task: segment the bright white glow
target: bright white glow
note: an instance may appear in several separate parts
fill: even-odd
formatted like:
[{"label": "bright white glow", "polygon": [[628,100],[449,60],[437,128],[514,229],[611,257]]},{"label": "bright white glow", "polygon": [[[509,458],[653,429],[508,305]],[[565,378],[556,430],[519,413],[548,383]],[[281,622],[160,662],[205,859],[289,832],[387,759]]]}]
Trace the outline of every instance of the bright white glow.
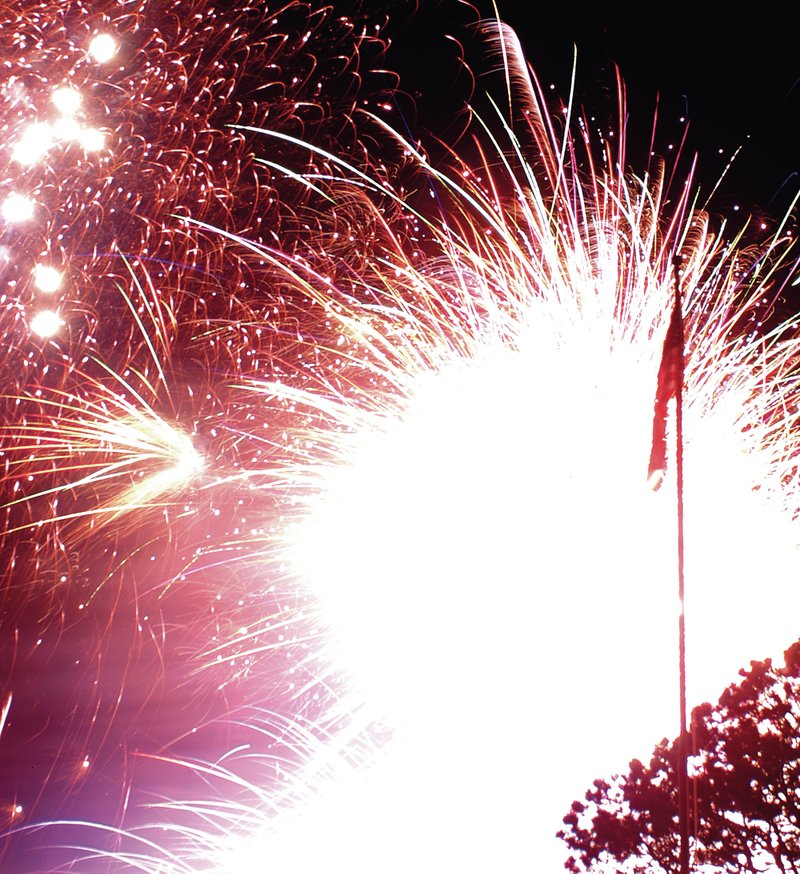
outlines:
[{"label": "bright white glow", "polygon": [[97,129],[93,128],[86,128],[81,131],[79,138],[82,147],[87,151],[91,152],[100,151],[105,148],[105,135]]},{"label": "bright white glow", "polygon": [[0,738],[3,732],[12,703],[13,697],[12,693],[7,693],[6,700],[0,712]]},{"label": "bright white glow", "polygon": [[71,141],[79,139],[82,133],[83,129],[79,122],[73,116],[63,116],[53,123],[53,131],[56,137],[62,141]]},{"label": "bright white glow", "polygon": [[0,207],[0,212],[5,220],[10,223],[23,222],[32,219],[34,212],[34,201],[27,197],[16,193],[11,193],[3,201]]},{"label": "bright white glow", "polygon": [[34,272],[34,282],[37,289],[42,292],[49,293],[57,291],[61,286],[63,277],[61,272],[50,266],[40,264],[35,267]]},{"label": "bright white glow", "polygon": [[[544,328],[529,336],[524,352],[489,351],[481,361],[456,365],[418,384],[402,416],[376,432],[359,434],[349,455],[349,464],[330,475],[323,500],[298,536],[295,561],[305,578],[313,579],[339,644],[336,659],[367,684],[367,697],[398,720],[404,713],[436,707],[443,695],[467,701],[474,683],[498,695],[505,678],[492,676],[500,651],[510,665],[531,662],[531,636],[537,639],[536,658],[553,658],[568,670],[581,670],[584,654],[575,652],[574,638],[591,638],[603,606],[614,605],[610,626],[627,622],[643,608],[640,570],[657,556],[662,567],[670,564],[658,545],[664,525],[665,497],[652,495],[639,472],[647,467],[651,366],[637,365],[624,350],[593,362],[592,387],[586,390],[586,341],[577,328],[570,348],[560,350]],[[631,398],[631,415],[640,403],[645,415],[618,420],[606,440],[596,433],[587,444],[586,422],[602,422],[615,391]],[[569,636],[547,619],[566,597],[587,602],[569,618]],[[646,589],[647,602],[675,615],[668,581],[662,579]],[[626,563],[615,557],[623,542],[619,535],[610,537],[604,520],[612,517],[626,529]],[[595,568],[613,563],[618,571],[598,589]],[[559,429],[547,429],[541,420],[544,411],[559,409]],[[617,673],[630,671],[619,654],[606,660],[605,669]],[[496,656],[487,662],[485,649],[471,646],[477,633]],[[401,643],[412,628],[415,645],[410,648]],[[546,380],[535,378],[536,373],[557,374]],[[564,396],[576,401],[562,410]]]},{"label": "bright white glow", "polygon": [[[581,797],[593,779],[625,768],[631,757],[647,758],[657,740],[678,730],[676,529],[674,479],[654,495],[646,486],[657,343],[602,343],[602,323],[550,325],[534,305],[535,330],[517,353],[501,351],[469,365],[459,364],[417,384],[403,413],[353,437],[345,465],[327,473],[325,490],[306,524],[296,531],[294,565],[312,582],[333,641],[330,660],[354,677],[361,696],[401,730],[389,756],[399,763],[394,772],[417,776],[384,786],[394,805],[411,817],[428,804],[455,820],[424,845],[451,854],[441,870],[526,871],[531,846],[542,870],[559,870],[565,852],[553,837],[572,800]],[[686,424],[689,704],[715,699],[750,658],[776,657],[796,638],[800,591],[784,585],[800,571],[797,536],[779,504],[752,490],[762,474],[741,430],[747,397],[732,392],[707,413],[691,395]],[[381,806],[366,790],[336,827]],[[379,842],[390,839],[391,826],[370,825]],[[384,780],[385,756],[378,757],[376,779]],[[354,832],[337,840],[358,843]],[[504,864],[489,865],[492,851]]]},{"label": "bright white glow", "polygon": [[116,54],[118,46],[116,39],[109,34],[97,34],[91,41],[89,47],[89,53],[97,62],[102,63],[109,61]]},{"label": "bright white glow", "polygon": [[[64,406],[60,420],[40,425],[38,432],[50,448],[44,463],[49,464],[81,458],[103,458],[97,462],[70,466],[62,488],[84,493],[87,499],[83,516],[91,517],[94,529],[112,522],[120,526],[124,517],[131,513],[134,524],[138,524],[137,510],[169,504],[176,491],[182,490],[204,469],[205,460],[195,447],[190,436],[181,427],[162,418],[139,397],[134,404],[117,391],[98,386],[98,395],[90,402],[75,401]],[[52,336],[63,323],[57,312],[39,312],[30,328],[42,337]],[[97,482],[104,482],[110,487],[99,500],[94,488]],[[119,384],[129,388],[120,377]]]},{"label": "bright white glow", "polygon": [[145,413],[137,411],[136,415],[99,424],[98,433],[121,454],[128,454],[132,465],[147,469],[144,465],[148,460],[157,462],[159,467],[137,481],[122,493],[115,503],[118,513],[153,503],[169,492],[183,488],[203,469],[205,462],[186,433],[151,412]]},{"label": "bright white glow", "polygon": [[48,338],[57,334],[63,324],[62,320],[57,312],[48,310],[38,312],[30,323],[30,328],[34,333],[43,338]]},{"label": "bright white glow", "polygon": [[81,93],[75,88],[68,86],[63,86],[53,91],[52,98],[54,104],[60,113],[67,116],[74,115],[80,108],[82,100]]},{"label": "bright white glow", "polygon": [[178,479],[187,479],[202,470],[205,463],[203,457],[194,446],[190,437],[185,432],[178,430],[172,426],[165,425],[169,435],[169,439],[164,441],[171,447],[175,461],[173,472]]},{"label": "bright white glow", "polygon": [[[233,828],[223,835],[214,855],[215,870],[243,874],[262,874],[266,857],[275,871],[309,874],[332,870],[361,874],[378,871],[394,874],[445,872],[523,874],[533,871],[554,872],[559,868],[525,865],[519,854],[520,835],[530,831],[532,814],[529,798],[537,793],[523,781],[530,772],[525,751],[531,752],[531,726],[526,726],[526,743],[515,762],[507,745],[522,738],[523,731],[505,739],[493,730],[492,715],[482,711],[476,694],[473,719],[482,723],[484,743],[468,751],[457,741],[445,744],[434,728],[422,747],[410,738],[391,745],[372,768],[337,768],[325,779],[317,780],[317,788],[300,811],[289,811],[244,837]],[[462,790],[441,794],[448,785]]]},{"label": "bright white glow", "polygon": [[54,138],[54,132],[52,126],[47,123],[32,123],[25,130],[21,138],[14,147],[12,154],[13,158],[19,163],[27,165],[32,164],[42,159],[52,145]]},{"label": "bright white glow", "polygon": [[[662,490],[652,493],[646,482],[657,374],[671,301],[671,277],[649,266],[667,262],[652,232],[646,200],[627,189],[618,200],[642,204],[643,213],[599,204],[578,232],[531,207],[524,230],[532,241],[520,257],[515,227],[495,225],[500,242],[485,242],[480,259],[452,266],[452,286],[437,300],[433,283],[414,298],[449,306],[444,317],[425,311],[434,329],[413,321],[406,334],[389,319],[376,330],[374,314],[351,311],[354,337],[389,336],[402,363],[374,380],[399,386],[372,419],[357,405],[343,405],[334,463],[319,465],[320,489],[289,543],[291,565],[313,588],[330,641],[330,663],[353,677],[354,701],[365,701],[400,732],[390,755],[402,756],[421,778],[400,807],[412,810],[432,794],[446,811],[468,792],[476,809],[463,811],[461,830],[509,853],[500,871],[559,870],[565,853],[554,836],[572,800],[582,796],[594,778],[618,772],[678,730],[676,504],[673,458]],[[715,699],[751,658],[780,657],[797,636],[800,588],[784,584],[800,574],[800,539],[790,513],[797,499],[785,434],[776,440],[767,421],[785,416],[793,428],[795,403],[780,393],[797,392],[793,346],[766,348],[716,332],[736,306],[728,268],[714,268],[717,244],[698,219],[685,275],[689,358],[684,413],[689,705]],[[478,840],[465,852],[454,845],[452,870],[487,870]],[[466,767],[469,776],[441,779],[440,762],[450,758]],[[502,821],[526,809],[529,824],[507,831]],[[511,298],[502,308],[488,290],[494,288]],[[513,210],[531,199],[520,192]]]}]

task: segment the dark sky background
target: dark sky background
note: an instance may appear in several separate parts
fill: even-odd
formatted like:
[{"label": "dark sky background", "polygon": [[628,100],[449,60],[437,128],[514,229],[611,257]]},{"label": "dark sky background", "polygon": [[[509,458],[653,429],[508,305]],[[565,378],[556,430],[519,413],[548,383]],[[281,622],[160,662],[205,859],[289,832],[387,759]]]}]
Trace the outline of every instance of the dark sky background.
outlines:
[{"label": "dark sky background", "polygon": [[[598,117],[613,120],[616,114],[616,66],[620,71],[627,89],[629,163],[640,172],[645,163],[654,119],[657,115],[656,151],[679,143],[684,127],[680,118],[688,118],[688,135],[683,153],[686,159],[699,155],[696,178],[703,191],[710,192],[734,153],[741,149],[712,202],[716,211],[728,213],[735,206],[777,220],[783,217],[800,185],[798,173],[798,118],[800,111],[800,55],[793,18],[753,5],[744,16],[695,4],[672,3],[633,10],[623,4],[542,4],[520,0],[499,0],[500,15],[517,30],[531,63],[544,86],[555,85],[554,93],[566,100],[577,46],[576,101]],[[443,38],[449,32],[463,44],[466,57],[475,71],[488,66],[482,44],[471,35],[469,23],[477,18],[474,11],[456,0],[423,1],[417,10],[411,2],[386,3],[392,20],[389,31],[394,43],[388,58],[401,72],[404,86],[417,102],[417,121],[437,131],[468,87],[468,77],[459,74],[457,45]],[[492,15],[491,3],[478,3],[480,13]]]}]

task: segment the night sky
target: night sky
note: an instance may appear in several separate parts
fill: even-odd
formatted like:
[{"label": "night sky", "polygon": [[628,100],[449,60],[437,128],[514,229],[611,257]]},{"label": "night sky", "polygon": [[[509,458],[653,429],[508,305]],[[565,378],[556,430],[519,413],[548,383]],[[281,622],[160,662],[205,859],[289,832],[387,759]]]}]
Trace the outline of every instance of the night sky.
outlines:
[{"label": "night sky", "polygon": [[[656,151],[677,145],[685,130],[681,118],[689,119],[685,156],[698,155],[697,180],[707,191],[716,183],[734,152],[742,147],[717,198],[717,207],[721,212],[737,206],[780,219],[797,190],[798,153],[795,130],[800,104],[800,64],[797,59],[796,32],[791,21],[776,14],[750,9],[746,15],[731,14],[719,8],[716,13],[698,14],[697,5],[682,3],[640,10],[624,4],[571,4],[568,12],[512,0],[499,5],[500,14],[519,34],[533,69],[544,87],[555,85],[553,93],[566,100],[577,48],[576,103],[598,119],[616,120],[616,68],[626,85],[629,115],[629,159],[634,170],[646,160],[654,117],[658,116]],[[407,86],[421,108],[421,121],[435,129],[448,114],[447,86],[451,82],[456,95],[467,87],[457,75],[456,50],[441,41],[441,31],[449,31],[464,43],[466,57],[476,71],[484,69],[480,41],[470,37],[469,23],[475,16],[462,4],[446,2],[423,4],[416,14],[403,18],[394,38],[394,54]],[[400,3],[388,6],[392,12],[412,5]],[[441,68],[448,71],[440,77],[429,72]],[[480,11],[492,15],[487,3]]]}]

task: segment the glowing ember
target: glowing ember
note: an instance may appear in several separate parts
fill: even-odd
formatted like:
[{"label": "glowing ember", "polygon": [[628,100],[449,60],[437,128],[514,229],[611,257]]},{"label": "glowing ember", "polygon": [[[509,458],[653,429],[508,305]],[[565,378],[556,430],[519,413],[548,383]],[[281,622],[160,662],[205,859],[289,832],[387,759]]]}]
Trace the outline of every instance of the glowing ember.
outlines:
[{"label": "glowing ember", "polygon": [[64,115],[74,115],[79,109],[82,102],[82,98],[79,90],[66,86],[55,90],[52,95],[52,100],[57,109]]},{"label": "glowing ember", "polygon": [[57,312],[50,310],[42,310],[33,317],[30,324],[30,328],[34,333],[43,338],[48,338],[57,334],[63,324],[63,321]]},{"label": "glowing ember", "polygon": [[28,221],[34,216],[34,202],[29,198],[16,193],[12,193],[7,196],[0,205],[0,213],[5,221],[9,223],[20,223]]},{"label": "glowing ember", "polygon": [[61,287],[62,279],[63,278],[61,272],[47,265],[36,265],[34,272],[34,281],[37,289],[42,292],[49,293],[55,292]]},{"label": "glowing ember", "polygon": [[112,35],[100,33],[93,37],[89,45],[89,54],[99,63],[105,63],[111,60],[118,50],[118,43]]}]

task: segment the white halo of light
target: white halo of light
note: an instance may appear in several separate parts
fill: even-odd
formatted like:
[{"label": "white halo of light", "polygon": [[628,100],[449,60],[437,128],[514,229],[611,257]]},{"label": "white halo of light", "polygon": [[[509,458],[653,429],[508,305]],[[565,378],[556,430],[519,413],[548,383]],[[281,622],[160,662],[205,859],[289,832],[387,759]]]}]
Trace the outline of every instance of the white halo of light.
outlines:
[{"label": "white halo of light", "polygon": [[0,206],[0,214],[6,222],[13,223],[19,223],[27,221],[33,217],[35,209],[35,203],[31,198],[17,193],[11,193],[5,198]]},{"label": "white halo of light", "polygon": [[61,86],[53,91],[51,98],[53,103],[61,114],[67,116],[71,116],[78,112],[81,106],[82,98],[80,91],[73,87],[69,86]]},{"label": "white halo of light", "polygon": [[79,140],[81,145],[86,151],[95,152],[103,150],[106,144],[106,138],[104,133],[96,128],[84,128],[79,135]]},{"label": "white halo of light", "polygon": [[42,264],[38,264],[34,269],[34,283],[37,289],[44,293],[51,293],[57,291],[61,287],[63,279],[63,274],[55,268],[51,266]]},{"label": "white halo of light", "polygon": [[56,311],[48,310],[44,310],[37,313],[30,321],[30,330],[40,337],[45,339],[56,335],[59,331],[64,323],[60,316]]},{"label": "white halo of light", "polygon": [[[520,176],[503,159],[457,181],[438,172],[404,140],[405,148],[457,203],[435,228],[444,255],[427,267],[412,266],[393,248],[382,259],[387,297],[368,307],[333,288],[318,292],[326,314],[337,313],[348,360],[365,362],[363,374],[354,366],[341,397],[321,378],[316,393],[272,383],[256,389],[331,417],[333,437],[303,436],[321,457],[302,457],[296,479],[319,477],[287,538],[286,564],[309,588],[332,667],[351,680],[352,699],[337,706],[388,720],[396,736],[374,759],[375,783],[351,795],[334,785],[309,801],[309,835],[329,806],[342,812],[339,842],[350,847],[358,840],[344,823],[364,821],[363,810],[383,809],[373,790],[400,798],[396,774],[417,774],[400,809],[418,809],[420,784],[446,809],[471,793],[458,827],[470,840],[448,843],[450,868],[483,871],[494,847],[504,847],[503,871],[528,871],[532,860],[558,868],[564,853],[555,836],[565,812],[598,775],[613,773],[678,731],[677,581],[674,457],[663,489],[653,494],[647,482],[655,390],[680,254],[687,331],[684,427],[686,478],[690,705],[716,699],[752,655],[778,659],[797,636],[800,588],[787,592],[784,580],[800,573],[800,536],[797,531],[796,421],[800,388],[796,321],[759,340],[745,326],[769,291],[770,269],[713,231],[707,215],[690,210],[690,184],[669,205],[659,169],[642,179],[615,174],[611,158],[589,183],[557,156],[566,153],[542,122],[538,152],[549,174],[541,181],[519,152]],[[767,250],[780,266],[793,241],[780,233]],[[484,800],[493,798],[519,825],[508,831]],[[264,837],[264,854],[282,830],[281,819]],[[354,872],[370,870],[367,857],[350,858]],[[474,758],[488,743],[487,762],[476,774]],[[306,856],[293,870],[313,871],[317,862]],[[289,834],[303,815],[288,812]],[[398,868],[414,867],[411,848]],[[469,777],[453,777],[468,762]]]},{"label": "white halo of light", "polygon": [[19,163],[27,165],[33,164],[42,159],[53,144],[55,133],[53,127],[47,122],[37,122],[29,125],[23,133],[21,138],[15,145],[12,152],[12,157]]},{"label": "white halo of light", "polygon": [[[718,240],[683,189],[671,189],[654,164],[641,180],[623,173],[609,144],[596,163],[567,123],[557,136],[535,100],[520,107],[529,124],[521,140],[535,143],[531,166],[515,132],[489,146],[485,166],[445,175],[395,133],[434,217],[418,215],[393,188],[327,153],[320,157],[333,174],[286,172],[323,196],[360,246],[358,267],[319,273],[298,259],[242,240],[301,300],[313,330],[291,339],[297,360],[264,354],[275,380],[234,386],[248,424],[213,423],[239,441],[272,427],[261,475],[269,486],[247,495],[248,512],[283,513],[274,526],[252,527],[248,558],[286,584],[289,602],[274,612],[272,580],[251,595],[258,616],[219,613],[204,657],[232,666],[244,647],[251,665],[271,645],[290,661],[287,735],[304,725],[303,694],[319,695],[310,708],[320,752],[299,749],[281,777],[251,787],[235,771],[236,750],[196,767],[204,782],[227,781],[223,795],[171,805],[138,855],[117,844],[109,861],[152,874],[257,874],[268,863],[283,874],[314,874],[333,865],[357,874],[421,870],[518,873],[559,868],[555,831],[569,802],[583,793],[592,778],[647,752],[677,725],[674,463],[659,493],[646,487],[654,393],[673,291],[672,258],[684,256],[688,347],[686,438],[691,702],[714,696],[749,654],[771,655],[792,632],[800,591],[784,591],[800,567],[797,532],[798,360],[796,339],[744,336],[736,312],[768,294],[769,257],[757,266]],[[117,373],[101,357],[85,358],[104,377],[93,384],[79,364],[68,375],[86,394],[58,390],[18,426],[21,447],[47,445],[26,469],[58,474],[60,486],[20,497],[27,504],[104,485],[109,491],[83,511],[94,531],[125,516],[134,530],[145,508],[171,513],[183,491],[196,488],[207,463],[187,431],[158,413],[169,394],[169,353],[189,332],[156,278],[150,297],[133,269],[127,305],[150,355],[146,367]],[[29,325],[41,337],[53,336],[64,323],[56,311],[40,312]],[[240,758],[285,764],[268,744],[247,749]],[[113,57],[117,42],[101,35],[89,49],[98,62]],[[210,401],[218,372],[202,361]],[[79,139],[84,129],[70,116],[68,137]],[[259,630],[281,637],[260,649]],[[219,481],[247,478],[235,465]],[[266,334],[268,313],[252,317]],[[214,343],[219,324],[205,321]]]},{"label": "white halo of light", "polygon": [[59,140],[67,142],[77,140],[81,137],[83,129],[77,119],[71,116],[62,116],[53,123],[53,130],[54,134]]},{"label": "white halo of light", "polygon": [[90,42],[88,50],[93,59],[99,63],[105,63],[112,59],[118,50],[118,41],[110,34],[103,33],[95,35]]}]

